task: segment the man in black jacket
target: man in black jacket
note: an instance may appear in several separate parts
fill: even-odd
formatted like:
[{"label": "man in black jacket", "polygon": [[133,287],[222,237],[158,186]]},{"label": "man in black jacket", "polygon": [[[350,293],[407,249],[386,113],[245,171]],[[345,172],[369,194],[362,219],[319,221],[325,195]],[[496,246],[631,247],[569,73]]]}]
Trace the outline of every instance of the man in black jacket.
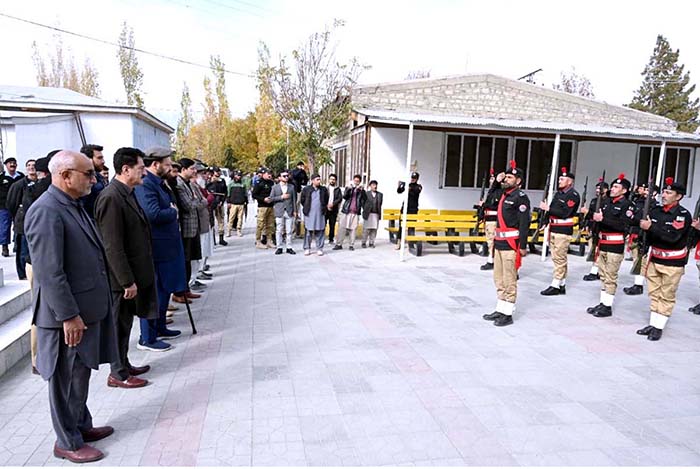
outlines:
[{"label": "man in black jacket", "polygon": [[242,231],[246,205],[248,201],[247,189],[242,181],[242,175],[241,171],[234,171],[232,180],[229,184],[227,190],[228,195],[227,200],[229,208],[228,213],[229,236],[232,236],[234,229],[234,223],[235,221],[237,236],[239,237],[243,236]]},{"label": "man in black jacket", "polygon": [[377,190],[378,183],[375,179],[369,182],[369,191],[366,191],[366,197],[362,212],[363,222],[362,248],[367,248],[368,244],[370,248],[374,248],[378,228],[382,213],[383,194]]},{"label": "man in black jacket", "polygon": [[[255,185],[252,191],[252,197],[258,202],[256,236],[256,248],[263,249],[274,247],[274,242],[276,229],[273,203],[269,196],[274,185],[271,172],[266,168],[261,168],[261,180]],[[267,235],[267,244],[263,244],[261,240],[263,233]],[[292,236],[288,232],[287,236]]]},{"label": "man in black jacket", "polygon": [[210,206],[218,226],[219,242],[220,245],[225,246],[228,244],[224,239],[224,226],[225,222],[224,218],[224,206],[227,195],[227,188],[226,183],[221,176],[220,168],[216,167],[212,167],[212,179],[207,183],[206,188],[207,191],[214,196],[214,203]]},{"label": "man in black jacket", "polygon": [[27,278],[25,267],[28,255],[28,248],[24,234],[24,216],[28,207],[26,209],[23,202],[29,187],[33,186],[37,181],[36,166],[36,160],[31,159],[26,162],[25,167],[28,175],[12,185],[8,194],[6,206],[12,215],[14,223],[15,240],[16,268],[19,280],[26,280]]},{"label": "man in black jacket", "polygon": [[335,241],[334,237],[335,233],[338,214],[343,198],[343,192],[341,188],[337,186],[337,178],[336,174],[330,174],[328,182],[329,199],[326,214],[326,219],[328,226],[328,240],[331,245]]},{"label": "man in black jacket", "polygon": [[2,257],[9,257],[9,250],[8,246],[10,242],[11,238],[12,216],[6,205],[10,187],[24,177],[23,173],[17,171],[17,160],[12,157],[3,161],[7,170],[0,173],[0,245],[2,245]]},{"label": "man in black jacket", "polygon": [[[422,185],[418,183],[419,173],[415,171],[411,173],[411,177],[408,189],[408,202],[406,210],[406,214],[417,214],[419,209],[419,198],[422,191]],[[395,249],[397,250],[401,249],[401,244],[402,220],[399,221],[399,230],[397,236],[397,244]],[[402,194],[406,189],[406,185],[404,181],[399,181],[397,191],[398,194]],[[401,212],[402,214],[404,210],[404,206],[402,203]]]},{"label": "man in black jacket", "polygon": [[104,148],[102,146],[94,144],[86,144],[81,149],[81,153],[87,155],[92,161],[96,174],[96,182],[92,187],[90,194],[82,198],[85,210],[94,221],[94,206],[100,192],[106,187],[107,183],[101,172],[104,169],[105,163],[103,152]]}]

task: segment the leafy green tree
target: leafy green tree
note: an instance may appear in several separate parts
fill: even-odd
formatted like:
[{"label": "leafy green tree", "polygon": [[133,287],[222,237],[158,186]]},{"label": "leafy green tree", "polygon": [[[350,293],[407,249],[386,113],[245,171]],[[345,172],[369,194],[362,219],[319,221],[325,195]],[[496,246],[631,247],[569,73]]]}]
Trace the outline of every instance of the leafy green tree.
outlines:
[{"label": "leafy green tree", "polygon": [[268,47],[264,43],[260,44],[259,53],[258,82],[261,92],[269,96],[273,107],[293,133],[308,163],[311,173],[328,160],[330,152],[325,144],[331,138],[338,134],[349,122],[351,106],[350,99],[351,91],[362,71],[367,68],[355,58],[350,59],[348,63],[341,64],[336,57],[336,45],[333,39],[333,34],[337,28],[343,26],[343,22],[336,20],[331,28],[327,28],[322,32],[312,34],[305,43],[291,52],[291,57],[287,58],[281,57],[278,63],[272,64]]},{"label": "leafy green tree", "polygon": [[643,111],[649,112],[672,119],[678,123],[678,131],[694,132],[699,125],[698,116],[700,108],[700,100],[690,98],[695,90],[695,85],[690,85],[690,73],[684,70],[685,66],[679,63],[679,49],[673,50],[665,37],[658,35],[655,48],[649,62],[642,71],[643,81],[640,87],[635,93],[629,107]]},{"label": "leafy green tree", "polygon": [[189,135],[194,123],[190,93],[187,83],[184,82],[181,99],[181,115],[178,121],[176,132],[176,138],[175,147],[178,154],[185,155],[187,147],[188,139]]},{"label": "leafy green tree", "polygon": [[119,38],[119,49],[117,55],[119,62],[120,70],[127,98],[128,105],[144,109],[144,101],[142,96],[143,74],[139,66],[137,57],[134,49],[135,45],[134,33],[133,28],[129,27],[126,22],[123,22],[121,32]]}]

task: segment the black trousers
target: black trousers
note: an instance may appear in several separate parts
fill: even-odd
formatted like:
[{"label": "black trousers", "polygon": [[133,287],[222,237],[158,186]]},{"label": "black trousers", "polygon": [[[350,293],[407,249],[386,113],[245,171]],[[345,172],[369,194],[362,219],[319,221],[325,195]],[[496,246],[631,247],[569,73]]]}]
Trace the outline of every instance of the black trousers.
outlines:
[{"label": "black trousers", "polygon": [[335,230],[338,214],[338,212],[329,211],[326,215],[326,219],[329,227],[328,238],[329,243],[334,242],[335,236]]},{"label": "black trousers", "polygon": [[112,297],[114,308],[114,317],[118,351],[118,360],[110,364],[111,371],[111,375],[116,378],[122,380],[126,380],[130,375],[128,370],[131,365],[128,359],[128,353],[130,337],[134,319],[136,312],[136,302],[134,299],[130,300],[125,300],[123,296],[123,291],[112,291]]},{"label": "black trousers", "polygon": [[202,258],[201,253],[201,240],[199,235],[192,238],[182,238],[183,244],[185,261],[186,281],[189,282],[192,274],[191,268],[192,270],[191,261],[194,260],[199,260]]},{"label": "black trousers", "polygon": [[84,364],[80,358],[76,348],[65,345],[63,331],[56,331],[59,335],[58,357],[55,370],[48,383],[49,391],[49,400],[52,423],[57,437],[57,447],[67,450],[77,450],[85,444],[81,433],[93,428],[92,417],[86,405],[88,394],[91,369]]}]

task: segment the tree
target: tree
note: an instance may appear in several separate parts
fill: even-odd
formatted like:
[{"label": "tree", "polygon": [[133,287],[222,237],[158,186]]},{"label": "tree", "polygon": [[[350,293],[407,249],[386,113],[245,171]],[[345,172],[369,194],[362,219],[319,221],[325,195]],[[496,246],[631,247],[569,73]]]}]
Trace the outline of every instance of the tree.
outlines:
[{"label": "tree", "polygon": [[50,63],[50,67],[46,66],[47,61],[40,51],[36,42],[32,43],[33,52],[32,57],[36,72],[36,77],[38,86],[56,87],[69,89],[90,96],[99,97],[99,74],[87,58],[84,63],[82,70],[78,71],[76,67],[74,58],[70,53],[67,60],[64,56],[63,44],[60,36],[56,36],[54,41],[55,47],[54,53],[49,53],[48,63]]},{"label": "tree", "polygon": [[269,48],[262,42],[259,46],[258,85],[262,93],[267,94],[273,107],[296,137],[312,172],[328,160],[330,153],[325,143],[348,124],[351,107],[350,98],[352,89],[361,73],[366,68],[354,57],[344,64],[339,63],[336,58],[336,46],[332,39],[334,31],[343,25],[342,21],[336,20],[331,28],[327,28],[322,32],[312,34],[304,44],[292,51],[290,58],[280,57],[278,64],[271,64]]},{"label": "tree", "polygon": [[144,102],[141,89],[143,84],[143,74],[138,64],[138,60],[134,49],[135,45],[134,33],[133,28],[129,27],[126,22],[123,22],[121,32],[119,38],[119,49],[117,55],[119,62],[120,70],[127,98],[128,105],[140,108],[144,108]]},{"label": "tree", "polygon": [[673,50],[667,39],[658,34],[655,48],[649,62],[645,67],[642,73],[643,79],[641,86],[635,93],[632,102],[628,105],[632,108],[666,117],[677,122],[679,131],[693,132],[699,127],[698,114],[700,110],[700,99],[691,99],[691,95],[695,90],[695,85],[690,85],[690,79],[689,72],[684,72],[684,65],[679,64],[679,49]]},{"label": "tree", "polygon": [[187,83],[184,82],[181,99],[181,115],[178,121],[176,132],[176,152],[179,154],[186,154],[187,142],[190,132],[194,124],[194,120],[192,114],[191,99]]},{"label": "tree", "polygon": [[592,85],[589,79],[585,76],[576,72],[576,70],[573,66],[568,73],[562,71],[560,74],[560,83],[556,84],[553,84],[553,89],[584,97],[593,99],[595,96]]},{"label": "tree", "polygon": [[429,69],[415,69],[417,70],[413,70],[409,71],[405,78],[405,80],[410,80],[423,79],[430,78],[431,76],[431,70]]}]

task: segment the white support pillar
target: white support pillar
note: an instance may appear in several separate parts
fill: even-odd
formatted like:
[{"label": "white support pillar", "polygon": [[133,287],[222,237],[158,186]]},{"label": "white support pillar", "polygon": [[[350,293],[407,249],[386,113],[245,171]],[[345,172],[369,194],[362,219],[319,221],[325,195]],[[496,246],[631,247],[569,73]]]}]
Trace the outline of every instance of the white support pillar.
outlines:
[{"label": "white support pillar", "polygon": [[[552,162],[549,185],[549,192],[547,198],[548,206],[552,203],[556,184],[558,180],[558,173],[557,169],[559,160],[560,134],[556,134],[553,152]],[[544,237],[542,245],[541,261],[545,262],[548,244],[550,224],[545,225]]]},{"label": "white support pillar", "polygon": [[[402,218],[401,237],[399,241],[400,245],[400,260],[402,263],[405,259],[405,242],[407,234],[407,213],[408,205],[409,183],[407,182],[403,196],[403,213],[401,214]],[[414,132],[414,127],[413,122],[409,122],[408,135],[408,139],[405,170],[404,173],[406,178],[410,175],[411,167],[412,151]]]}]

